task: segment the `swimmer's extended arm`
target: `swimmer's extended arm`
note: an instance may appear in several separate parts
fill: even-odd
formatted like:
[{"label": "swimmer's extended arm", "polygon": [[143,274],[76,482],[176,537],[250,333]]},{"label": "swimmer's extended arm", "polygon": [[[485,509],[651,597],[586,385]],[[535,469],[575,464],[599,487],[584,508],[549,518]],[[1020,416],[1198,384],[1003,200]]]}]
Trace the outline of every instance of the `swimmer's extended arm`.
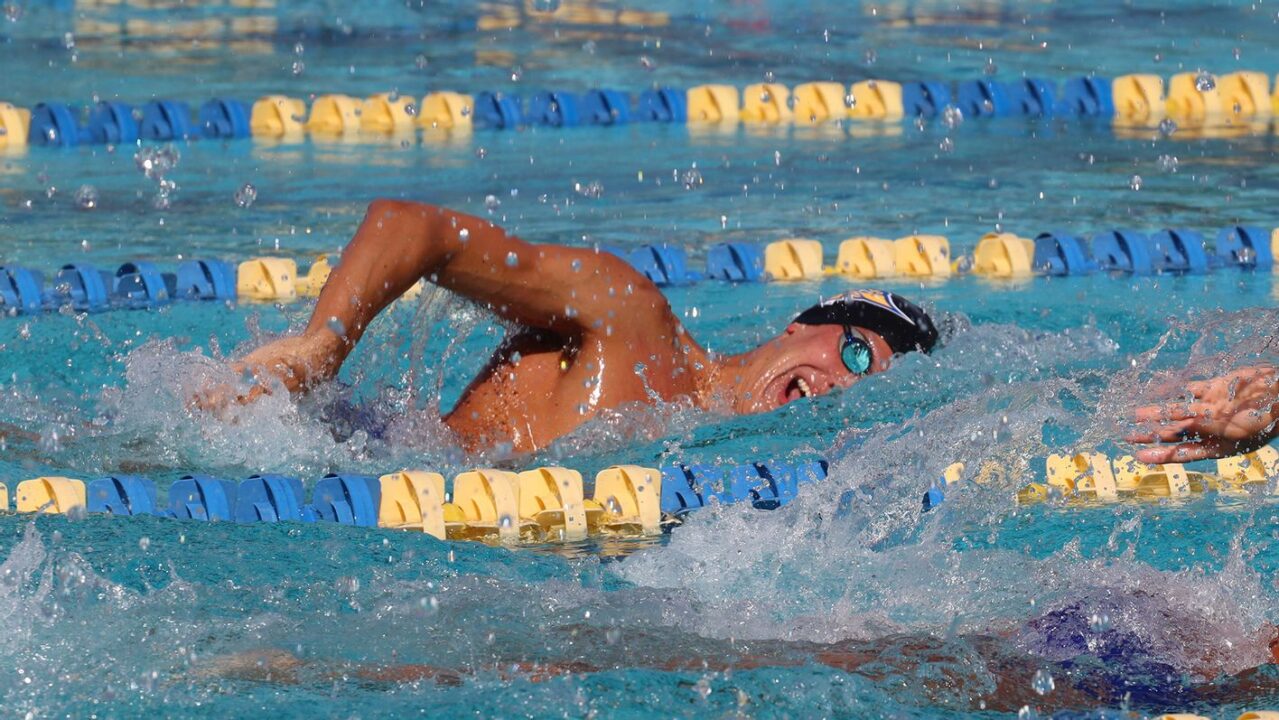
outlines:
[{"label": "swimmer's extended arm", "polygon": [[281,379],[291,391],[334,375],[375,316],[422,278],[477,302],[505,319],[567,335],[612,334],[614,325],[653,336],[668,334],[673,319],[664,296],[651,283],[622,260],[610,254],[589,249],[527,243],[480,218],[421,203],[381,200],[372,202],[361,225],[323,289],[304,335],[274,342],[245,357],[242,366],[251,370],[263,370]]},{"label": "swimmer's extended arm", "polygon": [[1254,450],[1274,438],[1279,427],[1279,370],[1269,365],[1243,368],[1210,380],[1189,383],[1186,387],[1189,397],[1141,407],[1134,412],[1134,419],[1139,427],[1127,437],[1130,442],[1153,445],[1135,453],[1138,460],[1148,463],[1182,463],[1201,459],[1223,457]]}]

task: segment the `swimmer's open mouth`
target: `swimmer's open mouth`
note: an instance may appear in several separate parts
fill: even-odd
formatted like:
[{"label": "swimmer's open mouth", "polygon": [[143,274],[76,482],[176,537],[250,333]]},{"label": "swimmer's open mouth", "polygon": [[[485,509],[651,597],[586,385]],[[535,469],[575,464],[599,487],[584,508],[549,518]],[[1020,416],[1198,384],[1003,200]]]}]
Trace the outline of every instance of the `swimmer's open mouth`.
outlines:
[{"label": "swimmer's open mouth", "polygon": [[813,394],[809,385],[802,377],[796,376],[786,387],[785,397],[788,402],[797,399],[811,397]]}]

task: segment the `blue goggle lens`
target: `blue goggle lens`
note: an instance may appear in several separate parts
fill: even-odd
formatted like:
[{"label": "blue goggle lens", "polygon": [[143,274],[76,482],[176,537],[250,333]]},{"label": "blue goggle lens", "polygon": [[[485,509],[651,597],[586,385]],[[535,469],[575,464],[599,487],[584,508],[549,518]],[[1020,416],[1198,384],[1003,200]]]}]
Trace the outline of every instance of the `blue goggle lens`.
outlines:
[{"label": "blue goggle lens", "polygon": [[855,375],[865,375],[870,371],[873,360],[873,355],[870,347],[866,341],[846,330],[845,337],[841,349],[841,359],[846,368]]}]

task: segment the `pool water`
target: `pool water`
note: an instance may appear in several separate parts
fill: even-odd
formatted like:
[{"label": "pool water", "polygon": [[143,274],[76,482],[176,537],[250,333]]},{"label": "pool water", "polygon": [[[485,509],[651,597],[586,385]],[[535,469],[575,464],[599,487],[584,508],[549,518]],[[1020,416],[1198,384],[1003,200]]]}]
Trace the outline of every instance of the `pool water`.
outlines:
[{"label": "pool water", "polygon": [[[1006,281],[880,281],[940,315],[945,345],[841,393],[792,404],[769,416],[721,417],[675,405],[613,413],[530,457],[461,452],[437,422],[506,331],[472,307],[439,292],[401,303],[375,324],[337,381],[302,399],[272,397],[219,419],[187,409],[185,398],[209,379],[231,377],[221,361],[306,321],[309,304],[176,304],[158,311],[6,317],[0,324],[0,421],[25,431],[4,438],[0,479],[135,472],[166,484],[191,469],[233,478],[267,470],[305,477],[421,466],[449,474],[487,463],[568,465],[589,474],[609,464],[830,459],[832,476],[772,513],[733,506],[701,511],[663,538],[516,549],[439,541],[417,534],[316,525],[192,524],[149,518],[0,516],[0,659],[15,670],[0,699],[15,716],[467,716],[1036,717],[1063,710],[1088,718],[1187,710],[1231,719],[1242,710],[1279,706],[1279,671],[1265,662],[1265,637],[1276,618],[1279,510],[1270,495],[1198,497],[1182,502],[1017,506],[1014,491],[1041,476],[1047,453],[1096,449],[1118,454],[1126,411],[1167,383],[1273,358],[1279,274],[1219,270],[1203,277],[1104,276]],[[531,241],[630,248],[655,241],[682,244],[698,264],[713,243],[817,237],[831,259],[840,240],[856,235],[944,234],[964,253],[983,232],[1188,227],[1209,234],[1234,223],[1273,227],[1279,173],[1274,135],[1118,137],[1106,123],[970,119],[957,126],[906,123],[866,137],[841,127],[700,131],[683,126],[542,129],[345,143],[177,143],[167,196],[139,167],[138,146],[0,153],[0,259],[50,272],[65,262],[118,263],[279,254],[303,261],[341,249],[375,196],[422,200],[489,217]],[[515,3],[187,3],[178,7],[12,2],[0,22],[1,98],[27,107],[44,100],[254,97],[267,94],[569,89],[822,80],[1067,76],[1090,73],[1279,70],[1275,8],[1244,3],[657,3],[645,4]],[[714,351],[737,352],[777,333],[798,310],[851,285],[832,276],[815,283],[697,284],[666,292],[693,335]],[[215,670],[237,654],[284,651],[309,663],[301,673],[266,683]],[[920,496],[952,461],[1003,468],[991,483],[957,487],[937,511],[920,514]],[[456,681],[381,682],[361,676],[357,665],[424,664],[460,673]],[[547,680],[516,665],[528,663],[589,670]],[[874,659],[854,667],[830,661],[831,652]],[[618,23],[625,11],[651,13],[645,26]]]}]

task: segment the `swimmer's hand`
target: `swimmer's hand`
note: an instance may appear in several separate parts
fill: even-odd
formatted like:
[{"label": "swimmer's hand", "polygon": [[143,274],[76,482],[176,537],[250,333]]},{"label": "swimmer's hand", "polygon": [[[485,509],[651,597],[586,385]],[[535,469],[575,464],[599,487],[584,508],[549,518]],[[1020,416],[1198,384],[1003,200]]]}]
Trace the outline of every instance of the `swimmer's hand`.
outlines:
[{"label": "swimmer's hand", "polygon": [[1275,436],[1279,419],[1279,369],[1271,366],[1255,366],[1242,368],[1210,380],[1189,383],[1186,387],[1187,397],[1137,408],[1132,419],[1141,427],[1127,436],[1128,441],[1140,444],[1170,443],[1141,449],[1135,454],[1138,460],[1149,464],[1180,463],[1203,459],[1226,457],[1252,451],[1264,445]]},{"label": "swimmer's hand", "polygon": [[340,363],[336,338],[331,333],[319,334],[308,334],[286,337],[262,346],[231,366],[234,371],[249,379],[249,386],[246,391],[242,386],[220,385],[205,388],[194,396],[192,404],[201,410],[216,411],[224,409],[232,403],[248,404],[271,392],[272,386],[278,383],[290,392],[297,392],[317,382],[332,377]]}]

